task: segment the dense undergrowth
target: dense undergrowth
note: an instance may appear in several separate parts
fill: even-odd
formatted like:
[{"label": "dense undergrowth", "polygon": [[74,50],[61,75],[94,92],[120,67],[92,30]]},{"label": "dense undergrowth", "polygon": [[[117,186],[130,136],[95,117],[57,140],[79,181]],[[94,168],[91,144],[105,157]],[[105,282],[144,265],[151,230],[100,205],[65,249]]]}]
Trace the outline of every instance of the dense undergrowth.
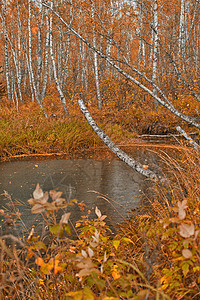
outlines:
[{"label": "dense undergrowth", "polygon": [[[14,156],[38,154],[61,153],[77,153],[84,149],[88,149],[103,146],[103,142],[95,135],[80,111],[76,96],[73,101],[69,99],[68,107],[69,115],[64,114],[61,102],[57,96],[50,96],[56,94],[53,89],[46,98],[43,104],[48,114],[49,118],[45,118],[43,112],[36,103],[32,103],[28,97],[24,104],[19,104],[19,112],[4,98],[0,99],[0,157],[4,160]],[[186,123],[177,118],[161,106],[155,111],[152,99],[138,91],[136,96],[132,94],[133,90],[127,91],[125,100],[120,99],[120,88],[118,96],[116,87],[116,91],[109,91],[107,99],[104,99],[104,103],[102,111],[98,110],[95,96],[86,102],[92,115],[97,123],[110,137],[116,144],[130,144],[137,140],[139,134],[162,134],[176,133],[176,126],[180,126],[188,132],[195,131],[189,127]],[[191,100],[189,95],[177,95],[175,99],[170,99],[174,105],[183,112],[187,112],[193,116],[198,118],[198,103]]]},{"label": "dense undergrowth", "polygon": [[[143,206],[135,215],[134,211],[130,220],[121,224],[119,231],[114,237],[106,223],[106,216],[96,207],[96,219],[91,219],[89,210],[84,211],[85,205],[79,204],[83,217],[75,224],[76,239],[70,237],[71,231],[70,222],[70,205],[77,205],[74,199],[68,204],[59,191],[43,191],[38,184],[32,198],[28,200],[33,214],[42,214],[44,221],[44,228],[48,228],[48,243],[45,243],[45,235],[40,236],[32,230],[20,241],[9,235],[0,238],[1,246],[0,250],[1,260],[0,266],[1,282],[1,299],[66,299],[70,300],[89,299],[109,300],[126,299],[199,299],[200,289],[200,212],[199,208],[200,194],[200,161],[198,151],[179,150],[179,161],[163,154],[163,158],[169,167],[166,174],[168,181],[163,185],[152,183],[152,189],[149,195],[145,200],[149,205]],[[15,225],[20,219],[20,213],[12,208],[12,214],[5,210],[0,211],[2,217],[9,226]],[[58,209],[64,211],[59,221],[56,217]],[[11,201],[10,195],[6,194],[7,200]],[[12,244],[6,242],[9,237]]]}]

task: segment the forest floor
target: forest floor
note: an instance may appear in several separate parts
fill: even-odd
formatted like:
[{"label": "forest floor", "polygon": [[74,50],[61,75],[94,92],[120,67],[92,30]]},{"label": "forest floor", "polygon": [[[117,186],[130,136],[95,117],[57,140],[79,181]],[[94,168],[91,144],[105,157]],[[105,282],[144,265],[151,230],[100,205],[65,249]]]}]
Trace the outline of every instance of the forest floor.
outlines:
[{"label": "forest floor", "polygon": [[[47,157],[51,158],[58,157],[89,156],[94,155],[99,156],[105,147],[104,144],[91,128],[80,111],[77,101],[68,105],[69,114],[67,116],[63,110],[60,101],[55,99],[52,103],[52,99],[49,95],[45,101],[44,105],[50,118],[45,118],[43,112],[36,103],[29,102],[24,104],[21,104],[18,111],[2,99],[0,103],[0,160],[3,161],[12,159],[35,158]],[[174,143],[181,140],[175,136],[177,135],[176,126],[180,126],[189,133],[194,133],[193,137],[199,138],[197,132],[182,121],[176,118],[163,108],[160,107],[156,110],[147,103],[125,104],[119,110],[114,102],[103,107],[101,111],[95,105],[87,104],[93,118],[100,127],[117,145],[123,146],[134,146],[138,144],[144,144],[148,141],[151,140]]]}]

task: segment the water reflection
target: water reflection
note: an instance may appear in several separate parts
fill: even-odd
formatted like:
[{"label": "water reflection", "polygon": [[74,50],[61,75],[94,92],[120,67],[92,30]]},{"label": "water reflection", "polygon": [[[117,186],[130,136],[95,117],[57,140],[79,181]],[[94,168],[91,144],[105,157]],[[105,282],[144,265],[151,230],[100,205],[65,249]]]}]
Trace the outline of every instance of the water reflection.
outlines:
[{"label": "water reflection", "polygon": [[[36,216],[31,214],[29,206],[26,201],[31,197],[37,183],[39,182],[44,191],[52,189],[57,189],[62,191],[64,197],[68,200],[75,198],[80,202],[84,201],[88,210],[92,210],[92,216],[94,216],[94,210],[97,205],[103,214],[107,214],[109,224],[113,225],[121,221],[128,216],[128,212],[138,206],[140,202],[140,197],[142,192],[147,184],[145,178],[119,160],[109,160],[75,159],[69,160],[35,161],[7,162],[0,164],[0,208],[4,207],[6,202],[2,194],[5,189],[15,200],[20,201],[21,205],[18,205],[19,209],[22,214],[22,219],[29,229],[36,220]],[[83,213],[78,208],[78,206],[70,206],[71,218],[74,222],[79,219]]]}]

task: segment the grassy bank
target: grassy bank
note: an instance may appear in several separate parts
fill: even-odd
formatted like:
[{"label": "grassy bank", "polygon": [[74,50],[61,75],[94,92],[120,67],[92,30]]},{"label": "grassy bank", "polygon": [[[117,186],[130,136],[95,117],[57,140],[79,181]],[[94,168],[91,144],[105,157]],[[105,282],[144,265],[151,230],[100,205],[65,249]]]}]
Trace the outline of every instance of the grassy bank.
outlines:
[{"label": "grassy bank", "polygon": [[[13,107],[2,101],[0,109],[0,156],[1,160],[11,159],[14,156],[59,153],[71,154],[80,152],[84,150],[96,148],[103,145],[100,139],[95,135],[80,111],[77,102],[69,105],[69,115],[65,115],[59,100],[54,99],[54,102],[50,97],[45,100],[44,106],[50,118],[45,118],[43,112],[36,103],[29,102],[20,106],[18,113]],[[114,103],[107,104],[100,112],[94,105],[88,105],[91,113],[97,123],[110,137],[116,144],[131,144],[138,140],[138,135],[145,134],[161,134],[176,133],[176,125],[180,125],[186,130],[191,131],[190,128],[161,107],[156,111],[150,108],[148,103],[124,104],[123,109],[118,110]]]}]

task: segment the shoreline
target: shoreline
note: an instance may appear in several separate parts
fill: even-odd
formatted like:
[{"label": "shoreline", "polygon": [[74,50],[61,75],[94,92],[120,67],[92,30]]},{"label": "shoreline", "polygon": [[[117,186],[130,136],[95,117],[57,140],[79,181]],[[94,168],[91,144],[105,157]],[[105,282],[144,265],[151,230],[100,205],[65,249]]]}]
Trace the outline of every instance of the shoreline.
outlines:
[{"label": "shoreline", "polygon": [[[40,160],[64,159],[80,159],[89,158],[98,159],[102,159],[102,155],[106,153],[106,157],[113,158],[118,158],[105,146],[93,146],[89,148],[75,149],[73,150],[75,151],[62,152],[42,153],[18,154],[20,155],[6,156],[0,157],[0,163],[6,162],[19,161]],[[121,144],[117,144],[118,147],[125,148],[128,150],[130,148],[142,147],[147,148],[147,147],[159,149],[159,148],[163,149],[180,150],[188,150],[186,151],[190,150],[183,146],[170,143],[160,143],[158,140],[158,143],[154,143],[142,140],[143,141],[137,141],[134,143]]]}]

